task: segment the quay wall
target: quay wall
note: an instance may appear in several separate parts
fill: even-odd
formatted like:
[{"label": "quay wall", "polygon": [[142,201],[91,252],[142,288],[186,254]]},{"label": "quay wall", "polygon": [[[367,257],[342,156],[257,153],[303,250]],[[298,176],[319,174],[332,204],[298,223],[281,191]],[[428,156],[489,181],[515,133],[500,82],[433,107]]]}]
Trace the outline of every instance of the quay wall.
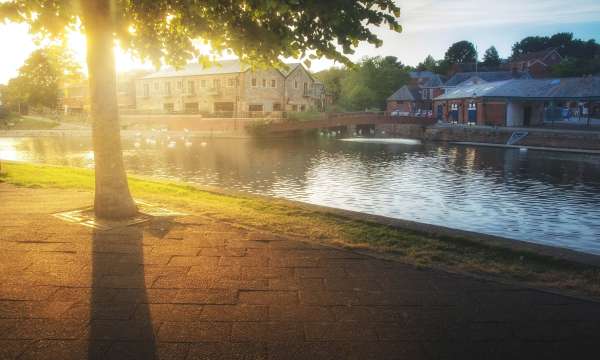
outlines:
[{"label": "quay wall", "polygon": [[515,145],[562,148],[600,150],[600,131],[544,129],[526,128],[522,129],[512,128],[468,126],[442,126],[398,125],[386,124],[376,126],[377,134],[392,137],[402,137],[418,139],[426,141],[461,142],[473,142],[497,144],[505,144],[514,131],[527,131],[528,135]]}]

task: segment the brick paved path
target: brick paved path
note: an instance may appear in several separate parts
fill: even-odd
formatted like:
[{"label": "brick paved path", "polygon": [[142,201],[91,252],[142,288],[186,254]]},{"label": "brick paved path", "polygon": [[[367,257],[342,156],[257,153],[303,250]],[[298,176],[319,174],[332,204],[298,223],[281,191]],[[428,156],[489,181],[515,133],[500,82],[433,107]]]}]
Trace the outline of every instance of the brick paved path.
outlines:
[{"label": "brick paved path", "polygon": [[560,296],[393,263],[254,231],[242,230],[201,217],[193,216],[110,232],[98,232],[56,219],[47,214],[89,204],[92,195],[85,192],[17,188],[0,183],[0,359],[82,359],[89,358],[134,359],[138,358],[185,359],[568,359],[600,358],[596,350],[600,334],[600,304]]}]

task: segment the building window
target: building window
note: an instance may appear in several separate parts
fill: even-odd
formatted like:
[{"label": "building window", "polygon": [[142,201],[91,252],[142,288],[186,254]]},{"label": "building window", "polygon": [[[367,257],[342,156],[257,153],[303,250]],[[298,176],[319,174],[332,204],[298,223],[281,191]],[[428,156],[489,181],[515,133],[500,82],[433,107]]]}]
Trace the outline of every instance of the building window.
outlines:
[{"label": "building window", "polygon": [[219,79],[214,79],[213,82],[213,88],[220,88],[221,84]]},{"label": "building window", "polygon": [[236,78],[235,81],[235,87],[239,87],[239,78]]},{"label": "building window", "polygon": [[304,112],[306,108],[305,105],[301,105],[300,107],[300,111],[303,112]]},{"label": "building window", "polygon": [[262,79],[262,87],[265,88],[267,87],[267,83],[266,79]]},{"label": "building window", "polygon": [[149,84],[145,84],[144,83],[143,88],[144,97],[149,97]]},{"label": "building window", "polygon": [[263,110],[263,105],[261,104],[250,104],[249,107],[249,111],[252,112],[262,112]]},{"label": "building window", "polygon": [[276,79],[272,79],[271,82],[271,86],[272,88],[276,88],[277,87],[277,83]]},{"label": "building window", "polygon": [[256,78],[252,78],[251,82],[251,86],[254,87],[258,86],[257,85],[257,80]]},{"label": "building window", "polygon": [[273,106],[273,111],[281,111],[282,109],[282,107],[280,103],[274,103]]},{"label": "building window", "polygon": [[165,94],[169,96],[171,95],[171,82],[167,81],[164,85],[165,89]]},{"label": "building window", "polygon": [[181,81],[177,81],[177,89],[181,90],[183,86],[183,82],[180,80]]},{"label": "building window", "polygon": [[188,113],[197,113],[199,108],[197,102],[193,103],[186,103],[185,106],[185,112]]},{"label": "building window", "polygon": [[170,113],[174,111],[174,104],[172,103],[164,103],[163,106],[164,111],[168,113]]},{"label": "building window", "polygon": [[195,93],[194,85],[194,81],[188,81],[188,93],[192,95]]},{"label": "building window", "polygon": [[294,80],[294,88],[297,89],[298,89],[298,81],[296,80]]},{"label": "building window", "polygon": [[206,79],[205,81],[204,79],[200,81],[200,87],[202,88],[206,88]]},{"label": "building window", "polygon": [[304,95],[308,95],[309,91],[308,90],[308,84],[309,83],[305,82],[303,84],[303,89]]},{"label": "building window", "polygon": [[228,87],[233,87],[234,85],[234,79],[230,78],[229,80],[228,78]]}]

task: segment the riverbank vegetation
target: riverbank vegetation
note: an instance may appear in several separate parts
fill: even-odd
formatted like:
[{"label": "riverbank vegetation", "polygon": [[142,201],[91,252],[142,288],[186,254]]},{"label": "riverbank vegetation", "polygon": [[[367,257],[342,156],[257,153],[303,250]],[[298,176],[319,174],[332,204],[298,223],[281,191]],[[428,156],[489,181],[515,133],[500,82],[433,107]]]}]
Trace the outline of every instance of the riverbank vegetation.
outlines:
[{"label": "riverbank vegetation", "polygon": [[[530,252],[518,251],[494,244],[486,244],[464,238],[448,236],[435,236],[415,231],[395,228],[369,221],[356,220],[338,214],[318,211],[309,206],[304,206],[282,200],[204,190],[187,184],[150,180],[133,176],[128,180],[134,197],[242,226],[257,228],[281,234],[300,237],[313,241],[376,252],[403,262],[425,267],[439,268],[455,272],[474,274],[539,287],[570,291],[600,297],[600,269],[595,267],[544,256]],[[93,171],[86,169],[7,162],[3,162],[0,180],[20,186],[35,187],[46,187],[93,191]]]},{"label": "riverbank vegetation", "polygon": [[511,59],[527,53],[536,52],[553,48],[561,55],[562,61],[552,67],[551,74],[555,77],[577,77],[600,72],[600,46],[595,39],[586,40],[575,38],[572,33],[557,33],[551,36],[528,36],[512,45],[512,54],[507,58],[502,59],[494,45],[479,53],[473,43],[466,40],[458,41],[450,45],[442,58],[437,60],[430,55],[415,67],[405,65],[393,56],[364,58],[352,67],[334,67],[313,74],[323,82],[328,93],[332,98],[333,104],[329,105],[330,111],[362,111],[366,109],[385,110],[385,100],[403,85],[410,84],[410,71],[430,71],[449,78],[456,72],[489,71],[506,71],[511,70],[508,65]]}]

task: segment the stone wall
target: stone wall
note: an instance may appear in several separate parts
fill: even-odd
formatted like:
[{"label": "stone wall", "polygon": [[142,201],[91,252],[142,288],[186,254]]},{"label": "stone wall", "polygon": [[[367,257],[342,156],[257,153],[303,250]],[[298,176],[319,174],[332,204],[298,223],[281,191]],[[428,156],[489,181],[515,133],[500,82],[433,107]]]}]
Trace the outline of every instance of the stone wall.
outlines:
[{"label": "stone wall", "polygon": [[[527,129],[529,135],[517,144],[520,145],[546,147],[569,148],[600,150],[600,132],[588,131],[567,131],[532,129]],[[479,142],[486,143],[505,144],[515,129],[506,128],[450,127],[434,127],[428,127],[420,139],[432,141],[467,142]]]}]

